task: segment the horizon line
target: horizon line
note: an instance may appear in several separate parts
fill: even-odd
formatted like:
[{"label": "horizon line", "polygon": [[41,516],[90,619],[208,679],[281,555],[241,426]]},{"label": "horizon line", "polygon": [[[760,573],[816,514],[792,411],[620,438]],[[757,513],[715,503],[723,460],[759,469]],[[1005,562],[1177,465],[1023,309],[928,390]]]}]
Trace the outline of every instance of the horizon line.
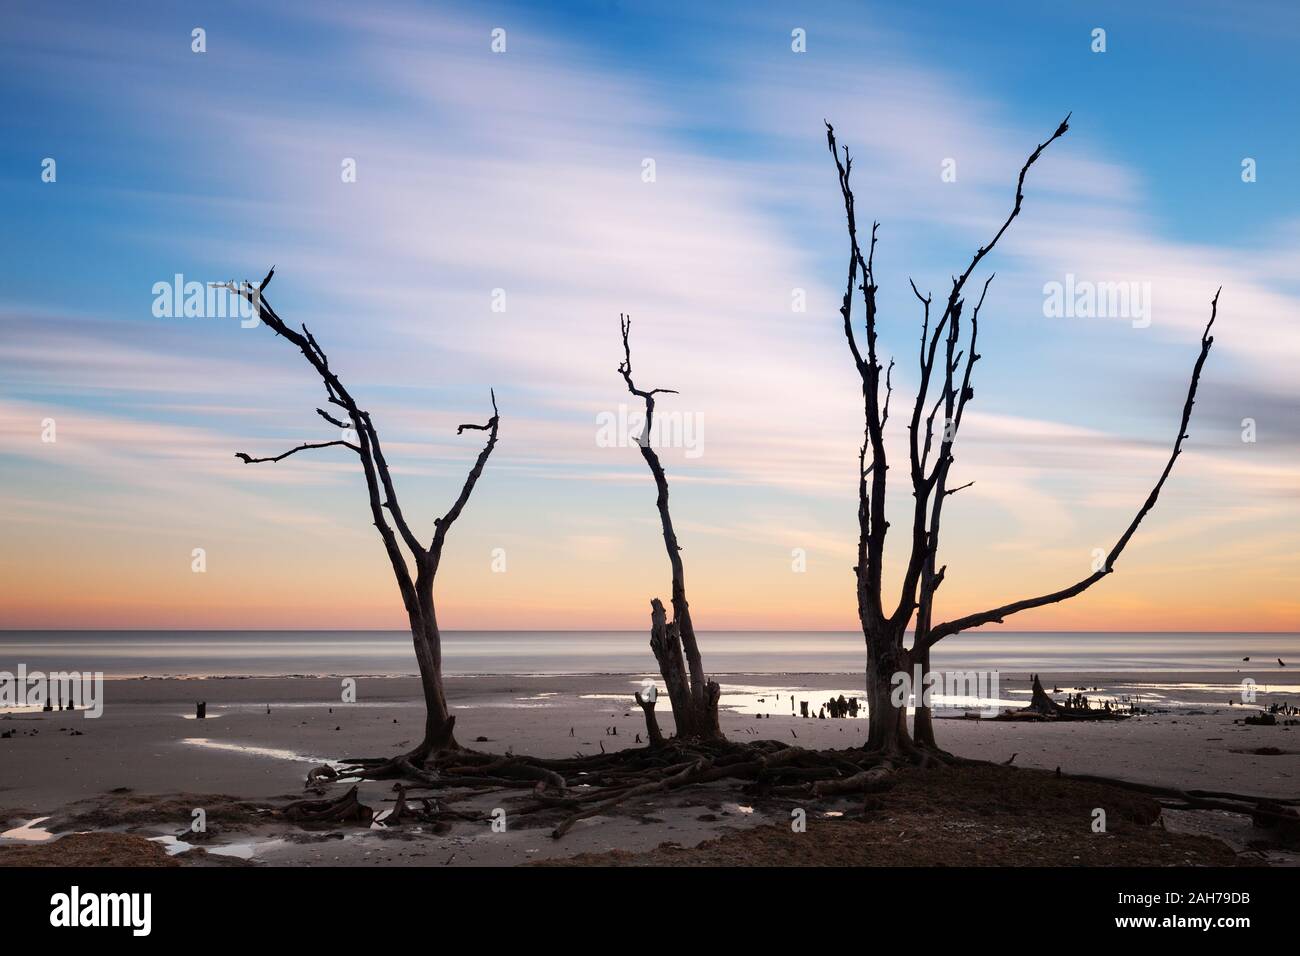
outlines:
[{"label": "horizon line", "polygon": [[[200,627],[133,627],[111,628],[61,627],[0,627],[0,634],[27,632],[153,633],[196,632],[229,633],[271,632],[276,633],[377,633],[411,634],[407,628],[285,628],[263,627],[240,628]],[[1049,634],[1168,634],[1196,635],[1201,634],[1253,634],[1300,635],[1300,630],[1191,630],[1187,629],[1145,630],[1102,629],[1095,630],[1065,629],[1011,630],[983,631],[972,629],[961,633],[974,634],[978,633],[1006,635]],[[539,634],[574,633],[644,633],[647,628],[448,628],[441,633],[535,633]],[[825,633],[832,634],[855,633],[859,628],[815,628],[803,629],[781,628],[716,628],[699,631],[700,634],[769,633]],[[904,633],[915,634],[914,630],[908,629]]]}]

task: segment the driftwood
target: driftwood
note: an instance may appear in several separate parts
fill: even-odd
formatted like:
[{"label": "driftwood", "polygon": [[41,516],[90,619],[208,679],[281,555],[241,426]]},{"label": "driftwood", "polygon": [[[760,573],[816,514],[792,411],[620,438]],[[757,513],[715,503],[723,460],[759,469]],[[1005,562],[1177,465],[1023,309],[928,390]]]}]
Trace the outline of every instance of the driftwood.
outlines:
[{"label": "driftwood", "polygon": [[[743,743],[669,740],[658,746],[555,759],[498,756],[462,750],[433,755],[436,768],[426,771],[437,783],[412,786],[397,782],[393,811],[378,821],[387,828],[413,823],[433,824],[436,832],[445,832],[453,821],[483,823],[488,818],[483,811],[460,810],[450,805],[456,800],[491,793],[514,793],[511,817],[538,817],[557,840],[583,820],[607,814],[628,802],[727,780],[730,789],[750,795],[807,801],[878,792],[892,785],[897,762],[863,748],[813,751],[771,740],[756,740]],[[1151,795],[1164,808],[1225,811],[1249,815],[1257,826],[1270,830],[1284,846],[1300,839],[1300,800],[1207,790],[1184,790],[1094,775],[1056,774],[1076,781],[1105,784]],[[281,818],[307,824],[371,823],[375,814],[360,802],[355,785],[335,800],[298,800],[275,812]],[[985,762],[926,752],[914,762],[920,765],[989,765]],[[366,765],[356,764],[340,769],[340,778],[366,774]],[[439,800],[415,792],[424,790],[438,791]],[[390,761],[374,760],[369,765],[389,767]]]},{"label": "driftwood", "polygon": [[[673,738],[652,746],[555,759],[495,755],[460,749],[433,753],[420,769],[407,764],[405,776],[417,768],[422,778],[417,787],[406,787],[399,779],[394,810],[382,822],[389,827],[411,820],[483,819],[481,814],[456,811],[446,805],[453,800],[494,791],[516,791],[523,803],[511,812],[515,815],[553,814],[558,818],[552,833],[558,840],[579,821],[599,815],[635,798],[728,780],[753,793],[812,798],[869,792],[886,786],[895,763],[862,749],[813,751],[770,740],[753,740],[743,743]],[[403,778],[404,770],[391,759],[349,760],[337,772],[340,778]],[[410,815],[412,789],[436,790],[443,802],[434,812]],[[300,801],[293,812],[308,819],[326,819],[322,814],[335,811],[331,801]],[[938,762],[977,763],[949,757],[932,759]]]},{"label": "driftwood", "polygon": [[1273,831],[1283,845],[1291,846],[1300,843],[1300,798],[1282,798],[1251,795],[1227,791],[1191,789],[1186,790],[1097,775],[1079,774],[1061,774],[1059,767],[1056,775],[1077,781],[1104,784],[1153,796],[1161,806],[1168,809],[1221,811],[1249,815],[1256,826]]},{"label": "driftwood", "polygon": [[368,825],[373,821],[374,815],[372,809],[360,803],[357,786],[353,785],[347,792],[333,799],[310,799],[295,801],[277,810],[279,816],[297,823],[355,823]]},{"label": "driftwood", "polygon": [[1300,813],[1295,808],[1270,802],[1258,805],[1251,812],[1252,822],[1257,827],[1271,831],[1279,843],[1286,847],[1300,847]]},{"label": "driftwood", "polygon": [[1062,709],[1046,692],[1042,685],[1038,675],[1034,673],[1032,681],[1031,701],[1025,711],[1039,714],[1046,717],[1058,715]]},{"label": "driftwood", "polygon": [[812,792],[818,796],[873,792],[886,787],[892,782],[890,775],[893,766],[887,763],[858,773],[850,777],[837,780],[833,779],[820,781],[814,784]]},{"label": "driftwood", "polygon": [[1031,700],[1029,705],[1021,709],[1005,711],[994,719],[1005,721],[1101,721],[1126,719],[1137,712],[1131,708],[1127,711],[1117,707],[1112,708],[1109,704],[1099,707],[1090,707],[1085,697],[1082,704],[1070,703],[1063,705],[1053,700],[1043,688],[1038,675],[1034,674],[1032,678]]}]

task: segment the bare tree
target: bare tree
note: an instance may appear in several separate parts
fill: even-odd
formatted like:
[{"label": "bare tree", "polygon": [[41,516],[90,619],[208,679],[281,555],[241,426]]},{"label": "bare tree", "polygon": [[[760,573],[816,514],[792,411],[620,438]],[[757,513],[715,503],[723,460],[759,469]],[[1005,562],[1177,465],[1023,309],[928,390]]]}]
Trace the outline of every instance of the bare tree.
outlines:
[{"label": "bare tree", "polygon": [[[908,427],[909,471],[914,500],[910,548],[897,604],[887,604],[881,589],[887,523],[885,516],[888,465],[884,431],[888,419],[893,361],[883,369],[877,353],[877,287],[872,267],[879,223],[873,223],[866,254],[859,245],[854,196],[850,184],[852,161],[846,146],[842,158],[830,123],[826,123],[828,147],[835,161],[846,214],[850,249],[847,283],[840,312],[848,345],[861,380],[865,425],[859,460],[859,544],[856,568],[858,612],[867,648],[866,692],[869,706],[868,749],[887,756],[942,756],[935,743],[929,707],[918,705],[911,735],[907,728],[906,711],[891,694],[896,674],[910,674],[914,664],[928,672],[931,648],[942,638],[987,624],[1001,623],[1012,614],[1072,598],[1106,577],[1158,496],[1183,447],[1201,372],[1214,338],[1209,334],[1217,312],[1217,291],[1192,374],[1177,436],[1168,462],[1144,504],[1109,553],[1101,569],[1065,588],[936,624],[933,620],[935,595],[944,579],[946,567],[937,564],[940,526],[945,500],[971,483],[949,486],[953,449],[966,406],[973,396],[972,368],[981,356],[975,351],[979,313],[993,275],[984,282],[970,316],[968,337],[962,327],[967,280],[1021,212],[1026,174],[1048,146],[1067,132],[1069,116],[1034,150],[1020,170],[1013,207],[989,243],[980,247],[952,285],[940,316],[931,318],[932,298],[911,287],[923,311],[919,356],[919,384]],[[866,352],[862,353],[851,321],[855,290],[863,300]],[[905,632],[916,617],[911,648],[905,646]]]},{"label": "bare tree", "polygon": [[[657,661],[671,702],[677,736],[682,739],[723,740],[718,718],[719,684],[706,678],[690,614],[684,583],[684,567],[668,504],[669,490],[665,472],[651,441],[656,394],[678,394],[675,390],[660,388],[639,390],[633,381],[630,351],[630,319],[621,315],[620,320],[625,360],[617,367],[630,392],[643,400],[645,411],[644,425],[638,445],[654,479],[657,490],[657,505],[672,576],[672,621],[667,621],[665,608],[658,597],[652,600],[650,645]],[[659,736],[657,726],[653,724],[653,710],[637,696],[646,713],[647,726],[652,742]]]},{"label": "bare tree", "polygon": [[359,457],[364,475],[372,520],[387,553],[409,620],[426,709],[425,731],[420,745],[399,759],[417,768],[433,752],[459,749],[454,734],[455,717],[450,713],[443,686],[440,634],[432,589],[440,565],[447,534],[463,510],[497,442],[499,419],[494,392],[492,396],[493,416],[484,424],[459,425],[457,435],[469,430],[485,431],[488,439],[467,476],[458,497],[444,516],[435,520],[435,532],[427,547],[414,535],[403,514],[377,432],[369,412],[361,408],[331,367],[326,354],[304,324],[300,332],[290,328],[267,302],[264,291],[274,274],[273,267],[260,284],[227,282],[220,286],[246,298],[256,308],[260,321],[298,348],[324,383],[328,404],[341,409],[341,418],[319,407],[316,414],[333,426],[350,431],[356,439],[301,444],[277,456],[257,458],[239,452],[236,457],[249,464],[278,461],[302,451],[342,446]]}]

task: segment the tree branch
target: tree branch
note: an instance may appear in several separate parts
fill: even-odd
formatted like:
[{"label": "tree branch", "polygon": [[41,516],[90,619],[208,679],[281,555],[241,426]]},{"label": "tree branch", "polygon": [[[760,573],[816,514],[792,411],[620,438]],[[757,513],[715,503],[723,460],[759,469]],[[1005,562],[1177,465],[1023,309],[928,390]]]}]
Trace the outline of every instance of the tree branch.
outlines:
[{"label": "tree branch", "polygon": [[[359,455],[363,469],[373,523],[382,539],[406,607],[410,611],[417,609],[417,597],[412,577],[395,535],[387,520],[380,492],[381,482],[393,500],[387,466],[372,439],[373,428],[366,429],[365,416],[335,373],[330,369],[326,355],[304,325],[301,333],[289,327],[267,301],[264,293],[275,272],[274,266],[257,286],[247,281],[212,284],[244,297],[257,309],[259,320],[274,332],[296,346],[322,379],[331,403],[345,409],[356,433]],[[417,565],[423,558],[423,551],[415,554]],[[332,423],[341,425],[340,420],[330,417]],[[405,538],[410,529],[404,529]]]},{"label": "tree branch", "polygon": [[351,425],[336,418],[320,408],[317,408],[316,411],[321,417],[331,424],[341,429],[349,429]]},{"label": "tree branch", "polygon": [[[929,556],[937,549],[937,518],[945,495],[940,491],[933,506],[930,497],[935,485],[941,483],[951,462],[951,447],[965,404],[973,394],[970,385],[971,368],[979,356],[974,349],[978,312],[993,276],[987,280],[972,318],[971,340],[961,392],[954,409],[953,375],[955,371],[954,356],[959,324],[965,301],[962,295],[965,284],[982,259],[991,251],[1021,211],[1024,196],[1023,189],[1028,171],[1051,143],[1065,134],[1071,114],[1067,114],[1052,135],[1030,154],[1019,173],[1013,207],[989,243],[979,248],[962,274],[954,278],[944,311],[935,325],[927,346],[926,336],[930,315],[930,298],[921,296],[913,282],[913,293],[924,306],[924,319],[921,339],[920,378],[909,429],[910,468],[913,486],[914,506],[911,550],[898,605],[889,620],[896,625],[905,626],[912,613],[925,602],[918,600],[917,589]],[[940,339],[947,332],[947,347],[942,391],[926,419],[924,441],[920,437],[920,428]],[[933,436],[934,419],[941,404],[947,413],[940,453],[930,473],[926,473]],[[931,523],[927,526],[927,511],[933,511]]]},{"label": "tree branch", "polygon": [[[848,149],[844,148],[842,161],[832,125],[827,121],[827,145],[835,163],[845,209],[850,245],[850,259],[847,284],[841,308],[845,334],[862,382],[866,439],[860,458],[859,511],[860,536],[858,565],[855,569],[859,582],[859,606],[867,621],[873,624],[881,620],[880,587],[883,574],[884,543],[888,528],[885,507],[888,463],[883,437],[884,418],[879,393],[881,366],[877,357],[877,287],[874,281],[874,252],[879,224],[873,222],[868,253],[863,257],[857,235],[855,198],[850,185],[852,162]],[[861,355],[853,332],[851,318],[853,291],[859,271],[861,275],[860,289],[864,300],[867,356]],[[871,452],[871,465],[864,465],[867,445]],[[869,493],[865,479],[868,474],[871,480]]]},{"label": "tree branch", "polygon": [[361,455],[361,448],[343,440],[337,440],[322,443],[305,443],[276,456],[255,458],[241,452],[236,453],[235,457],[247,464],[279,461],[301,451],[313,449],[325,448],[333,446],[344,446]]},{"label": "tree branch", "polygon": [[488,431],[488,439],[467,476],[460,493],[453,505],[443,517],[435,520],[436,529],[429,551],[431,563],[431,572],[436,572],[437,566],[440,560],[447,532],[462,512],[497,442],[499,422],[499,414],[493,388],[490,392],[493,414],[485,425],[460,425],[457,430],[458,435],[468,428]]},{"label": "tree branch", "polygon": [[404,541],[417,563],[425,557],[425,551],[407,523],[402,512],[391,477],[390,470],[382,451],[379,437],[368,412],[358,410],[359,421],[368,440],[373,455],[377,473],[384,490],[385,497],[381,505],[390,512]]},{"label": "tree branch", "polygon": [[989,623],[1002,623],[1006,617],[1021,611],[1059,602],[1078,595],[1112,572],[1116,561],[1148,512],[1152,510],[1175,462],[1181,453],[1190,420],[1201,373],[1214,340],[1210,332],[1217,316],[1217,306],[1220,290],[1215,293],[1211,303],[1211,316],[1201,338],[1201,349],[1193,369],[1176,439],[1170,456],[1161,474],[1144,503],[1109,553],[1102,569],[1066,588],[1047,594],[1015,602],[940,624],[933,628],[923,643],[923,647],[930,647],[944,637]]}]

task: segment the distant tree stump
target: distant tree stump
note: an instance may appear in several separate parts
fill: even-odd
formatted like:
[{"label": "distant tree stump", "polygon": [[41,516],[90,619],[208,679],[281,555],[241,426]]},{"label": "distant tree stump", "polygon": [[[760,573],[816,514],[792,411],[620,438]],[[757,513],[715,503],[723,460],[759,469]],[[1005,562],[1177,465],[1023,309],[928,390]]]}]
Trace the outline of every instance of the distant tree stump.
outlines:
[{"label": "distant tree stump", "polygon": [[658,725],[655,710],[657,699],[646,699],[638,690],[635,694],[636,702],[644,712],[648,738],[651,747],[660,747],[666,742]]}]

